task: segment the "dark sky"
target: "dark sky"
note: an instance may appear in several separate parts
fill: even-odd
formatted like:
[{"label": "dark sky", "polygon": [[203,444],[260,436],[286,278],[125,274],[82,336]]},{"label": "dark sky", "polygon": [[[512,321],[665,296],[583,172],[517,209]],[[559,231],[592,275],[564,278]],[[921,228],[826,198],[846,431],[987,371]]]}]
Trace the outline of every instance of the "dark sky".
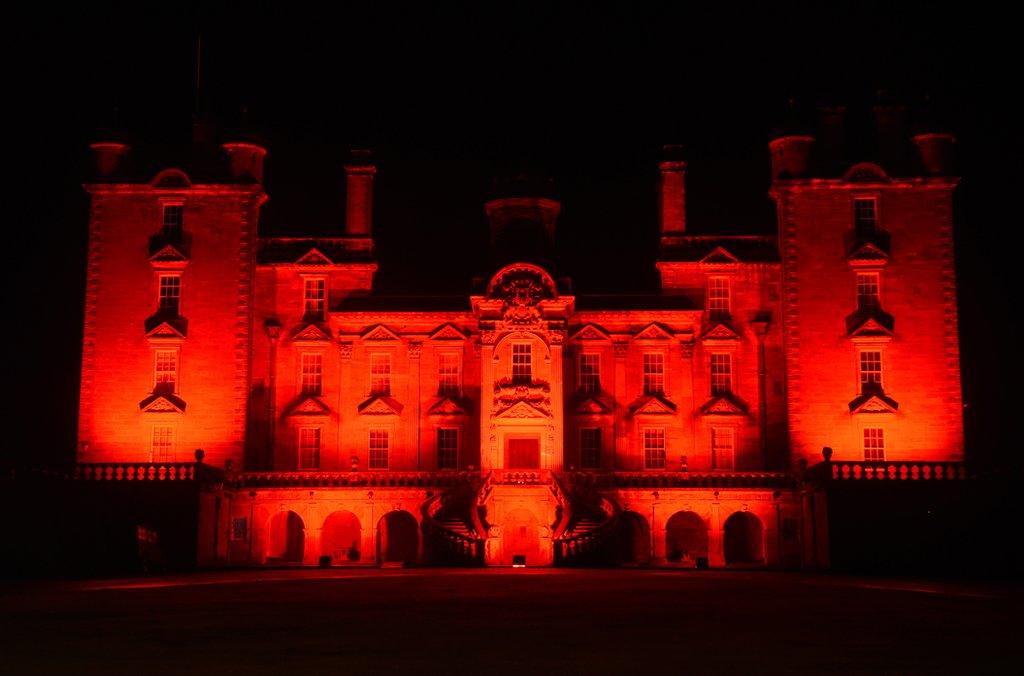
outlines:
[{"label": "dark sky", "polygon": [[1019,320],[1009,286],[1015,253],[1005,239],[1021,216],[1007,207],[1023,172],[1010,20],[976,2],[948,9],[929,3],[620,3],[601,7],[531,3],[342,3],[323,6],[252,1],[212,10],[211,3],[92,3],[71,8],[39,7],[9,21],[7,106],[16,119],[8,128],[16,181],[8,184],[7,257],[6,383],[15,435],[7,453],[37,457],[41,465],[70,457],[74,444],[87,218],[87,143],[115,119],[139,147],[183,144],[196,109],[195,40],[202,33],[201,111],[226,129],[237,124],[244,105],[251,124],[263,130],[269,150],[264,232],[298,234],[339,232],[342,212],[342,161],[349,146],[371,144],[378,154],[376,225],[383,288],[464,291],[470,276],[484,271],[485,225],[481,206],[491,177],[523,166],[552,175],[562,201],[560,273],[572,275],[580,292],[643,289],[654,282],[656,153],[664,142],[687,147],[689,224],[693,230],[772,233],[775,226],[768,190],[767,140],[791,96],[806,107],[822,102],[869,110],[878,91],[913,104],[928,94],[957,136],[963,183],[958,195],[957,243],[969,446],[983,465],[1010,460],[1008,422],[1018,379]]}]

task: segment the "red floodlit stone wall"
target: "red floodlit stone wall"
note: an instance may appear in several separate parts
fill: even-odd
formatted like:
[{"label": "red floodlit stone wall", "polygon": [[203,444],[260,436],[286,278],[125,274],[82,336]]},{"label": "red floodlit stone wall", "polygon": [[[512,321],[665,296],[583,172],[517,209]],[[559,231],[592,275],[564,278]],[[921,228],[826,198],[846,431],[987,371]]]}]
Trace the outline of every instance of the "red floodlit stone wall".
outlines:
[{"label": "red floodlit stone wall", "polygon": [[[168,188],[110,184],[90,186],[93,198],[91,215],[79,436],[79,461],[149,462],[154,425],[173,427],[173,456],[178,461],[194,461],[194,449],[203,447],[208,461],[221,465],[229,459],[241,461],[245,437],[246,399],[250,357],[252,276],[257,218],[263,195],[259,187],[197,186]],[[182,276],[180,317],[188,322],[184,337],[147,335],[146,321],[155,315],[158,303],[158,278],[161,271],[180,271]],[[185,405],[182,413],[159,401],[153,406],[161,412],[144,412],[139,405],[154,393],[154,351],[159,348],[179,351],[176,397]],[[184,204],[185,261],[171,253],[151,262],[151,238],[161,230],[163,201]]]},{"label": "red floodlit stone wall", "polygon": [[[885,460],[963,460],[963,439],[953,252],[951,195],[956,181],[944,179],[883,180],[866,183],[839,181],[776,181],[773,192],[777,202],[784,268],[783,291],[785,315],[789,420],[793,457],[817,461],[823,446],[833,447],[836,460],[863,460],[863,428],[878,427],[885,431]],[[865,336],[851,336],[846,318],[857,309],[855,276],[858,269],[879,272],[881,309],[893,318],[892,332],[866,327]],[[883,394],[899,406],[888,412],[883,405],[868,405],[869,412],[851,413],[850,404],[859,394],[858,348],[881,350]],[[867,253],[858,264],[853,233],[853,197],[876,196],[882,245],[888,239],[888,258]]]}]

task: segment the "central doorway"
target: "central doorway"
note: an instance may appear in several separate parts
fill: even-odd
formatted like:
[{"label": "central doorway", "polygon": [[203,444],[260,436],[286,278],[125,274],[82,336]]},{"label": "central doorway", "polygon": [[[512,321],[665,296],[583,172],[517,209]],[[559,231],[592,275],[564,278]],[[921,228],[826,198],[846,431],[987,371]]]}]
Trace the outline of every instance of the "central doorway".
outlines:
[{"label": "central doorway", "polygon": [[507,458],[506,467],[510,469],[540,469],[540,439],[535,438],[510,438],[507,442]]}]

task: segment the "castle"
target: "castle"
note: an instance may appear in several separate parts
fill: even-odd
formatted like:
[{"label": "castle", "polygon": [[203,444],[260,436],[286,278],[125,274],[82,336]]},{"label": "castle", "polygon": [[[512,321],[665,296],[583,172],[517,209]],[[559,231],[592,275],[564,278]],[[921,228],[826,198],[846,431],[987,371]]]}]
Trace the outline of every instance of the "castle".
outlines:
[{"label": "castle", "polygon": [[830,481],[905,483],[963,477],[963,443],[952,227],[952,136],[931,131],[900,139],[911,151],[901,163],[830,164],[827,135],[790,131],[771,140],[771,196],[777,208],[778,236],[697,236],[686,232],[686,161],[670,146],[660,163],[660,289],[648,295],[590,295],[549,274],[560,203],[535,185],[510,181],[486,205],[494,264],[490,278],[458,297],[380,295],[374,291],[373,187],[377,168],[368,152],[353,152],[346,165],[346,217],[335,238],[260,237],[265,148],[250,140],[222,144],[219,161],[199,169],[166,168],[142,176],[131,169],[132,149],[120,141],[95,142],[96,174],[86,187],[91,197],[77,476],[83,480],[135,482],[140,491],[159,482],[198,482],[195,562],[204,565],[420,563],[454,565],[828,566],[828,497],[814,476]]}]

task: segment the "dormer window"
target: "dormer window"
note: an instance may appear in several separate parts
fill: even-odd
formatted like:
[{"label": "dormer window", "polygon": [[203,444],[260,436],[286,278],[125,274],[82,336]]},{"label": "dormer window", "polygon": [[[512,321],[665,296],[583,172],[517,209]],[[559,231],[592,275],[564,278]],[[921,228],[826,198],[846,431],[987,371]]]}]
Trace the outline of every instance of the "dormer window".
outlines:
[{"label": "dormer window", "polygon": [[178,316],[180,311],[181,279],[181,274],[162,274],[159,276],[158,309],[158,313],[168,316]]},{"label": "dormer window", "polygon": [[326,280],[322,278],[306,278],[304,281],[304,291],[303,295],[304,311],[304,317],[309,321],[324,321],[326,314]]},{"label": "dormer window", "polygon": [[713,320],[727,320],[730,315],[730,290],[729,279],[725,277],[709,277],[708,282],[706,304],[709,318]]},{"label": "dormer window", "polygon": [[874,233],[877,229],[878,224],[877,217],[877,197],[857,197],[853,199],[854,215],[854,223],[855,231],[860,235],[866,235]]},{"label": "dormer window", "polygon": [[856,276],[857,306],[858,310],[870,310],[880,307],[880,274],[877,272],[859,272]]}]

